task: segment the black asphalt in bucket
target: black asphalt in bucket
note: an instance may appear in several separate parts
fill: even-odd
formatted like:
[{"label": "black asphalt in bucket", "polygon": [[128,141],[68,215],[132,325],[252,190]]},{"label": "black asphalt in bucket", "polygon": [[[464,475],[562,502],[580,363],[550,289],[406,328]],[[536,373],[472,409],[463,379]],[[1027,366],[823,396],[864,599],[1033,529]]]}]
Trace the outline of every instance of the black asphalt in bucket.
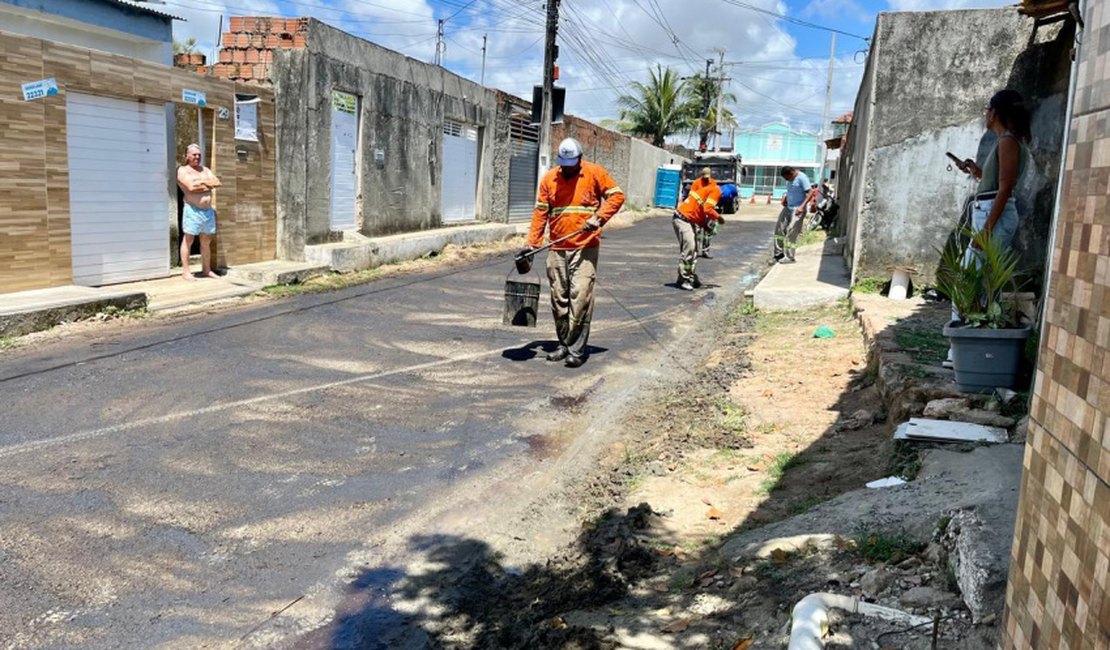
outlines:
[{"label": "black asphalt in bucket", "polygon": [[512,272],[505,282],[505,302],[503,318],[503,324],[522,327],[535,327],[536,325],[541,283],[537,276],[529,276],[514,278]]}]

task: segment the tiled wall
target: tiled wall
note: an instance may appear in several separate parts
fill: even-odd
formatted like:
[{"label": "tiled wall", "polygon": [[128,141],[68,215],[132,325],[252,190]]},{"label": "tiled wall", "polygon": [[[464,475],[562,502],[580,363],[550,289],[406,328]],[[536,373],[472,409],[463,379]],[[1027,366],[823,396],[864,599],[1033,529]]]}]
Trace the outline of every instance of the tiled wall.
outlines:
[{"label": "tiled wall", "polygon": [[[199,75],[188,71],[86,49],[0,32],[0,168],[0,293],[68,284],[72,279],[65,96],[69,90],[114,97],[164,103],[180,101],[185,88],[207,92],[208,107],[233,109],[235,92],[259,94],[259,143],[234,141],[234,119],[213,119],[215,144],[208,163],[224,183],[214,197],[219,214],[218,261],[222,266],[274,259],[275,253],[275,186],[274,105],[271,91]],[[20,82],[55,77],[60,94],[35,101],[23,101]],[[170,222],[167,214],[167,259],[170,245]]]},{"label": "tiled wall", "polygon": [[1008,649],[1110,649],[1110,203],[1110,2],[1088,0],[1074,111],[1071,120],[1063,203],[1057,227],[1046,322],[1042,337],[1010,575],[1002,647]]}]

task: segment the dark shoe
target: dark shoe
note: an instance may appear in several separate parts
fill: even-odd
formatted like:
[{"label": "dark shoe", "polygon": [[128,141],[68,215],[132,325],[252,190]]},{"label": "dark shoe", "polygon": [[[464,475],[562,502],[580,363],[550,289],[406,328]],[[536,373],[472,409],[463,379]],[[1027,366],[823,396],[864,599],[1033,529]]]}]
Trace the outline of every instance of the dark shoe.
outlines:
[{"label": "dark shoe", "polygon": [[680,283],[678,288],[685,291],[694,291],[694,286],[690,282],[686,281]]},{"label": "dark shoe", "polygon": [[700,257],[707,259],[711,259],[714,257],[707,251],[703,251],[700,255]]},{"label": "dark shoe", "polygon": [[564,360],[569,356],[569,350],[565,347],[561,346],[554,351],[546,355],[547,361],[555,362]]},{"label": "dark shoe", "polygon": [[576,368],[582,366],[586,361],[588,357],[585,355],[582,356],[568,355],[565,364],[566,367],[572,368]]},{"label": "dark shoe", "polygon": [[701,288],[702,284],[699,277],[695,275],[692,280],[691,283],[692,287],[695,289]]}]

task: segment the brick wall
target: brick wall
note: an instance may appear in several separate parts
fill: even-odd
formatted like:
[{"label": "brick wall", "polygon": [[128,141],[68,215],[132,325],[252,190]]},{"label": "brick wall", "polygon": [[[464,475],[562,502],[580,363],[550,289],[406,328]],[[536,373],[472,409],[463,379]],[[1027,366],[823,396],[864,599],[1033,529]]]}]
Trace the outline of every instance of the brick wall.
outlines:
[{"label": "brick wall", "polygon": [[[0,136],[3,158],[0,162],[0,293],[64,285],[72,280],[66,118],[66,95],[71,91],[158,103],[180,101],[184,88],[206,92],[210,114],[221,106],[233,110],[235,92],[254,93],[263,98],[259,106],[260,143],[234,141],[234,120],[210,117],[214,134],[208,162],[224,184],[215,194],[219,231],[218,264],[231,265],[273,259],[275,255],[274,108],[272,94],[267,90],[202,76],[188,71],[81,48],[0,32]],[[60,94],[31,102],[22,101],[20,82],[55,77]],[[167,215],[167,257],[169,253],[170,215]],[[184,152],[174,152],[179,161]]]},{"label": "brick wall", "polygon": [[218,64],[212,66],[212,72],[216,77],[259,83],[265,83],[269,81],[275,51],[283,49],[302,49],[306,47],[307,39],[308,20],[303,18],[245,17],[236,16],[229,19],[229,31],[222,35]]},{"label": "brick wall", "polygon": [[1110,4],[1089,1],[1082,42],[1074,110],[1071,117],[1063,201],[1056,228],[1046,319],[1042,336],[1008,589],[1002,646],[1006,649],[1110,649],[1110,188]]}]

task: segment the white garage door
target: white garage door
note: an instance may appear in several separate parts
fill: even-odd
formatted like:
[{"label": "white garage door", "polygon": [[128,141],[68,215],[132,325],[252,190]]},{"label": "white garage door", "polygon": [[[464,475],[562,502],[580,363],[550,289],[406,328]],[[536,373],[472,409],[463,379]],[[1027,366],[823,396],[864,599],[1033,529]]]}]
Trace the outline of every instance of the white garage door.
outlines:
[{"label": "white garage door", "polygon": [[478,132],[476,127],[466,125],[448,119],[444,123],[441,211],[443,223],[469,221],[476,219],[476,200],[478,153]]},{"label": "white garage door", "polygon": [[332,91],[332,149],[330,225],[332,231],[352,230],[356,228],[357,172],[356,162],[358,131],[358,97],[350,94]]},{"label": "white garage door", "polygon": [[67,93],[67,144],[68,148],[73,277],[74,284],[90,286],[167,276],[169,272],[169,221],[167,185],[166,114],[164,106],[74,93]]}]

